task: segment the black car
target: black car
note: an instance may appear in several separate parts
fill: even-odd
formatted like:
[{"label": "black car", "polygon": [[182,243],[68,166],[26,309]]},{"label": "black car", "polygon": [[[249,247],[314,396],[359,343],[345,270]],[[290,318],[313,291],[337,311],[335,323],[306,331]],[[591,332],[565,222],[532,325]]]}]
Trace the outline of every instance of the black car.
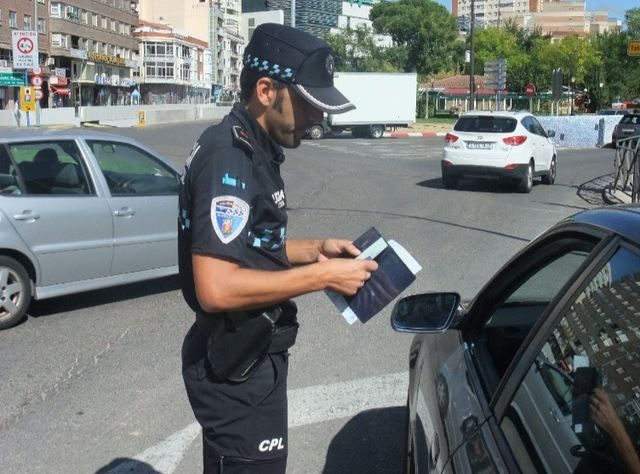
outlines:
[{"label": "black car", "polygon": [[618,140],[633,137],[640,137],[640,113],[635,113],[629,114],[623,116],[618,124],[614,128],[612,135],[612,142],[616,147]]},{"label": "black car", "polygon": [[[506,264],[469,304],[462,305],[457,293],[436,293],[413,295],[400,300],[392,312],[392,326],[398,331],[417,333],[411,344],[409,355],[410,374],[406,426],[406,473],[446,472],[451,473],[546,472],[555,474],[574,472],[637,472],[640,462],[630,449],[627,459],[620,458],[621,441],[639,452],[640,444],[640,208],[636,205],[584,211],[564,220],[538,237]],[[613,439],[604,427],[605,410],[618,427]]]}]

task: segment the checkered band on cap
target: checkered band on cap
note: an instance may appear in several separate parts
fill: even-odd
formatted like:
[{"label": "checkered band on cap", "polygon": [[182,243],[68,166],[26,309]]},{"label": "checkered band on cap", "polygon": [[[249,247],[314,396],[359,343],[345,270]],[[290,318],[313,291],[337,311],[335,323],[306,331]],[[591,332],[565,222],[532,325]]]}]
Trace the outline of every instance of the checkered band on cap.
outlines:
[{"label": "checkered band on cap", "polygon": [[267,75],[290,83],[296,83],[295,72],[292,68],[287,67],[283,69],[279,64],[272,63],[268,60],[264,60],[260,58],[247,53],[244,59],[244,65],[259,72],[263,72]]}]

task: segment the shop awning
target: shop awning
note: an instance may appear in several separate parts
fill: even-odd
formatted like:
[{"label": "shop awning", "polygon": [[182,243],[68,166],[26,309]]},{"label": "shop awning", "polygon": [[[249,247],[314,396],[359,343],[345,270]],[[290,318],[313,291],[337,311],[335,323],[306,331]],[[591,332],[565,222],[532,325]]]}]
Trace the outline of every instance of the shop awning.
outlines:
[{"label": "shop awning", "polygon": [[65,87],[60,87],[52,85],[50,85],[51,91],[60,95],[69,95],[70,93],[70,89]]}]

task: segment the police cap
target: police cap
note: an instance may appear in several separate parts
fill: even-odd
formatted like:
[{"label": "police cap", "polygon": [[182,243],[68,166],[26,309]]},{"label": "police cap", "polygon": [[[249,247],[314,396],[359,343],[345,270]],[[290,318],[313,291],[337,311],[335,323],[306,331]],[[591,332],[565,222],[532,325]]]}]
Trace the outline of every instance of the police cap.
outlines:
[{"label": "police cap", "polygon": [[245,50],[243,61],[245,67],[256,71],[260,77],[266,76],[289,84],[309,103],[326,113],[337,114],[346,112],[356,107],[334,87],[334,64],[333,51],[329,45],[321,39],[295,28],[273,23],[260,24],[255,30]]}]

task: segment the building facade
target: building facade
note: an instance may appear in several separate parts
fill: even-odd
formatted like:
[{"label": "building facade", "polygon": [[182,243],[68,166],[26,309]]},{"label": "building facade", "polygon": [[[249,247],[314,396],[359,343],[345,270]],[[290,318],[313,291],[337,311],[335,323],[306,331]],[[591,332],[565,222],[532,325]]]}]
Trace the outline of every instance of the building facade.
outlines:
[{"label": "building facade", "polygon": [[133,30],[138,22],[138,17],[132,9],[130,0],[66,0],[64,1],[51,1],[49,6],[50,18],[50,65],[59,71],[64,70],[67,74],[58,78],[58,86],[65,86],[59,82],[67,82],[69,87],[59,87],[52,85],[51,89],[54,94],[66,95],[65,90],[69,91],[71,104],[86,105],[124,105],[131,102],[131,94],[135,87],[133,75],[138,66],[138,42],[133,36]]},{"label": "building facade", "polygon": [[145,104],[192,103],[209,103],[211,96],[211,53],[206,42],[174,30],[170,26],[141,21],[139,26],[135,29],[134,34],[140,45],[139,74],[136,79],[140,86],[141,102]]},{"label": "building facade", "polygon": [[223,92],[230,94],[239,89],[239,74],[241,67],[241,59],[246,42],[241,33],[241,5],[240,0],[137,0],[137,6],[140,19],[145,21],[170,25],[175,29],[187,32],[192,37],[206,42],[211,53],[211,68],[210,73],[215,92],[219,94]]},{"label": "building facade", "polygon": [[569,35],[576,35],[582,37],[592,33],[599,33],[621,29],[621,21],[609,18],[607,11],[599,11],[591,12],[586,10],[586,2],[582,0],[516,0],[505,2],[500,0],[452,0],[452,14],[460,19],[459,24],[465,29],[471,14],[471,5],[473,1],[475,24],[480,27],[498,27],[508,20],[515,20],[517,24],[527,29],[539,28],[545,34],[551,35],[553,39],[560,39]]},{"label": "building facade", "polygon": [[[51,72],[47,64],[49,48],[49,23],[48,0],[1,0],[0,5],[0,109],[4,109],[18,99],[20,86],[25,85],[25,72],[14,68],[12,50],[12,32],[19,30],[38,30],[38,38],[39,62],[43,79],[47,79]],[[27,71],[26,81],[29,81],[29,71]]]}]

